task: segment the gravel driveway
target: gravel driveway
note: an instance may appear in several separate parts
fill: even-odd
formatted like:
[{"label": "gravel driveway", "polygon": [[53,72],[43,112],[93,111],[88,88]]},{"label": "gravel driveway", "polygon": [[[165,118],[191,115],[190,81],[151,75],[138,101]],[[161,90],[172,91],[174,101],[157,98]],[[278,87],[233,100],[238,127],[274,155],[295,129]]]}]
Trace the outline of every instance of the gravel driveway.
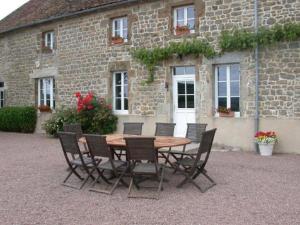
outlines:
[{"label": "gravel driveway", "polygon": [[136,224],[140,225],[147,224],[202,224],[207,225],[222,224],[255,224],[259,225],[268,224],[286,225],[291,224],[300,224],[300,155],[288,155],[280,154],[270,157],[261,157],[253,153],[231,152],[213,152],[207,167],[209,173],[216,181],[217,185],[205,193],[201,193],[191,185],[187,185],[180,189],[175,188],[176,184],[182,180],[182,176],[167,173],[169,182],[164,184],[164,189],[159,200],[133,199],[127,199],[127,188],[119,187],[112,196],[90,192],[86,189],[80,191],[71,189],[60,185],[66,174],[66,164],[58,140],[39,135],[34,135],[7,133],[0,133],[0,225],[7,225],[87,225],[108,224],[115,225]]}]

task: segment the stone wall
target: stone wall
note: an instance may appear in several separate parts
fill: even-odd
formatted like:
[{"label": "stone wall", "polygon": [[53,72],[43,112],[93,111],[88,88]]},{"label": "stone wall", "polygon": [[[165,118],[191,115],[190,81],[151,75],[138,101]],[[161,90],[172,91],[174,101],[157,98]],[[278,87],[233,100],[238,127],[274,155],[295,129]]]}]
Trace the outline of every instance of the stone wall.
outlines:
[{"label": "stone wall", "polygon": [[[9,33],[0,39],[0,75],[6,84],[7,92],[7,105],[22,105],[35,104],[36,96],[35,78],[51,75],[56,78],[56,99],[58,107],[63,106],[71,106],[75,104],[74,92],[79,91],[83,92],[94,91],[96,95],[108,98],[112,97],[112,71],[127,70],[129,75],[129,110],[130,118],[153,117],[152,124],[156,120],[172,121],[172,91],[171,66],[178,65],[196,65],[197,71],[196,91],[197,95],[197,122],[208,120],[211,126],[218,126],[218,118],[214,118],[213,112],[214,104],[214,65],[220,63],[240,63],[241,75],[241,118],[235,118],[236,124],[242,124],[241,119],[253,119],[255,112],[255,61],[253,52],[228,53],[221,57],[212,60],[188,58],[181,60],[174,58],[160,64],[156,69],[154,83],[144,86],[140,84],[147,79],[148,73],[144,66],[131,58],[130,51],[139,47],[148,47],[165,46],[172,41],[179,41],[185,38],[207,38],[218,50],[217,41],[222,29],[242,28],[253,30],[254,23],[253,8],[253,1],[243,0],[202,0],[198,1],[166,0],[154,2],[142,3],[133,6],[76,17]],[[282,43],[266,49],[261,49],[260,60],[260,115],[265,118],[295,119],[298,123],[300,116],[300,45],[300,41],[292,43]],[[300,21],[300,3],[296,0],[284,0],[272,1],[262,0],[259,6],[260,25],[268,26],[278,22],[293,21]],[[196,33],[185,37],[176,37],[172,32],[172,7],[192,2],[196,3],[198,19]],[[130,39],[128,43],[116,46],[110,44],[111,19],[119,15],[128,15],[130,27],[129,35]],[[51,54],[41,52],[41,33],[48,30],[54,30],[57,38],[57,49]],[[252,140],[253,128],[248,124],[245,128],[251,134],[247,139],[247,146],[251,146]],[[242,144],[237,140],[233,142],[220,138],[226,144],[241,146],[246,149],[251,149]],[[224,129],[219,131],[220,136],[227,131],[225,121]],[[239,133],[239,126],[237,125],[234,132]],[[169,88],[165,88],[168,82]]]}]

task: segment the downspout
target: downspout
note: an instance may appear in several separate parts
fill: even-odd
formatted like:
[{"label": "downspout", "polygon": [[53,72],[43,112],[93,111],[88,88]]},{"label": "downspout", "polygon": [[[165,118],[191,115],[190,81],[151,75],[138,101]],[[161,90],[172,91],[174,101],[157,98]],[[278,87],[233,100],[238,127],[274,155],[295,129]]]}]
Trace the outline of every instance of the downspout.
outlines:
[{"label": "downspout", "polygon": [[[259,48],[258,43],[255,50],[255,71],[256,75],[255,86],[255,125],[255,132],[258,132],[259,130]],[[259,24],[258,11],[258,0],[254,0],[254,10],[255,24],[254,22],[255,28],[255,32],[258,33]],[[259,153],[259,151],[258,144],[255,144],[256,152]]]}]

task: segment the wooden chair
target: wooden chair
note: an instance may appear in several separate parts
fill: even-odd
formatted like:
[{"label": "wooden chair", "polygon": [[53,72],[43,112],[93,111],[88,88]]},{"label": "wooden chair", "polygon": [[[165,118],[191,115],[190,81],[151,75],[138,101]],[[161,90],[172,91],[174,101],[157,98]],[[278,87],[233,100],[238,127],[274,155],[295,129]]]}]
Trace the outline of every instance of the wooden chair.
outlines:
[{"label": "wooden chair", "polygon": [[[176,162],[177,166],[177,170],[183,175],[185,176],[185,179],[176,186],[180,189],[184,184],[188,183],[192,183],[195,186],[202,192],[204,192],[215,185],[217,185],[216,184],[212,178],[208,176],[205,167],[209,158],[216,130],[217,129],[213,129],[203,133],[199,148],[198,147],[198,152],[195,158],[187,157],[185,157],[181,159]],[[211,183],[211,185],[205,189],[204,189],[199,185],[195,182],[195,179],[201,174],[203,174]],[[201,160],[201,158],[204,154],[204,160]]]},{"label": "wooden chair", "polygon": [[[164,167],[158,164],[158,161],[156,151],[154,147],[154,142],[155,138],[151,137],[150,138],[142,137],[126,137],[125,139],[126,143],[127,155],[129,162],[131,179],[128,196],[130,198],[153,198],[158,199],[160,191],[161,191],[164,174]],[[159,183],[157,190],[157,196],[153,197],[132,195],[132,191],[133,185],[139,189],[140,187],[138,183],[138,178],[143,177],[151,177],[155,178]]]},{"label": "wooden chair", "polygon": [[[106,137],[99,135],[84,135],[86,140],[95,169],[98,171],[98,176],[93,183],[90,191],[98,192],[112,195],[117,186],[120,182],[128,187],[125,181],[122,179],[127,169],[127,163],[123,161],[117,160],[113,160],[113,154],[108,145],[106,141]],[[111,184],[109,180],[104,176],[104,171],[109,171],[113,174],[116,180],[109,191],[105,190],[97,189],[93,188],[97,182],[99,182],[100,178],[108,184]],[[101,161],[96,159],[96,157],[101,157]],[[103,159],[107,159],[104,163]]]},{"label": "wooden chair", "polygon": [[[67,176],[63,182],[63,185],[66,186],[77,189],[81,189],[85,185],[89,178],[95,179],[92,174],[91,171],[93,167],[93,162],[91,158],[83,156],[82,152],[80,150],[77,139],[76,133],[66,132],[58,132],[59,139],[61,144],[64,155],[65,158],[70,170],[69,174]],[[83,182],[80,187],[77,187],[66,183],[69,178],[70,178],[73,173],[78,179],[83,180]],[[85,178],[82,178],[82,177],[77,171],[78,168],[81,168],[81,171],[86,173],[87,174]],[[72,158],[71,160],[70,156],[71,154]]]},{"label": "wooden chair", "polygon": [[[207,124],[197,123],[188,123],[187,126],[186,136],[184,136],[192,141],[192,144],[184,145],[182,150],[172,149],[168,152],[164,152],[168,154],[165,163],[165,164],[169,163],[167,164],[173,165],[169,158],[171,156],[177,161],[183,158],[183,156],[187,156],[188,155],[191,157],[197,155],[198,149],[201,142],[203,132],[207,131],[206,130]],[[194,148],[190,148],[188,147],[193,145],[198,145],[198,147]]]}]

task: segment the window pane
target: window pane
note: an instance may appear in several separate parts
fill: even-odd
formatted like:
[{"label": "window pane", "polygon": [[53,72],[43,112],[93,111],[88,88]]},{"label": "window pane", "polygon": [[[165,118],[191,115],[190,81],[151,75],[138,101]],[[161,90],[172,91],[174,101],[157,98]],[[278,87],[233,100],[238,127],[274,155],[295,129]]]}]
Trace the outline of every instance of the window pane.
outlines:
[{"label": "window pane", "polygon": [[230,80],[233,80],[238,81],[240,79],[239,76],[239,64],[234,64],[230,66]]},{"label": "window pane", "polygon": [[128,21],[127,18],[124,18],[123,21],[123,29],[127,29],[128,25]]},{"label": "window pane", "polygon": [[185,86],[185,82],[178,82],[177,84],[178,94],[186,94]]},{"label": "window pane", "polygon": [[124,97],[128,97],[128,85],[125,85],[124,88]]},{"label": "window pane", "polygon": [[226,81],[227,66],[219,66],[218,69],[218,81]]},{"label": "window pane", "polygon": [[185,95],[179,95],[178,98],[178,108],[185,108]]},{"label": "window pane", "polygon": [[186,82],[187,88],[186,86],[187,90],[187,94],[194,94],[194,82],[192,81],[188,81]]},{"label": "window pane", "polygon": [[0,98],[1,100],[4,99],[4,92],[2,91],[0,91]]},{"label": "window pane", "polygon": [[189,66],[191,67],[185,67],[185,74],[192,75],[196,74],[195,73],[195,67],[193,66]]},{"label": "window pane", "polygon": [[116,91],[115,89],[116,94],[115,92],[116,96],[117,97],[121,97],[121,86],[116,86]]},{"label": "window pane", "polygon": [[114,20],[114,26],[115,30],[120,30],[120,23],[119,19],[115,19],[117,20]]},{"label": "window pane", "polygon": [[126,39],[128,38],[128,33],[127,29],[124,29],[123,32],[123,38]]},{"label": "window pane", "polygon": [[174,75],[184,75],[185,73],[185,67],[175,67],[174,70]]},{"label": "window pane", "polygon": [[232,97],[231,100],[231,110],[237,112],[239,112],[240,111],[239,106],[239,97]]},{"label": "window pane", "polygon": [[226,82],[219,82],[218,85],[218,96],[227,96],[227,86]]},{"label": "window pane", "polygon": [[194,108],[194,95],[188,95],[187,98],[187,108]]},{"label": "window pane", "polygon": [[227,98],[218,98],[218,105],[219,107],[223,107],[227,108]]},{"label": "window pane", "polygon": [[124,76],[124,84],[128,84],[128,75],[125,71]]},{"label": "window pane", "polygon": [[187,8],[187,18],[190,19],[194,19],[195,17],[195,13],[194,6],[191,6]]},{"label": "window pane", "polygon": [[195,21],[193,18],[192,20],[188,20],[187,23],[187,24],[189,28],[190,29],[194,30],[195,28]]},{"label": "window pane", "polygon": [[183,21],[184,19],[184,8],[181,8],[177,9],[177,21]]},{"label": "window pane", "polygon": [[232,81],[230,87],[231,90],[230,93],[231,96],[239,96],[239,82],[237,81]]},{"label": "window pane", "polygon": [[115,81],[116,85],[121,85],[121,74],[120,73],[116,73],[115,76]]},{"label": "window pane", "polygon": [[3,87],[4,87],[4,82],[0,82],[0,88]]},{"label": "window pane", "polygon": [[115,103],[115,109],[117,110],[121,110],[121,99],[120,98],[116,98]]},{"label": "window pane", "polygon": [[128,98],[125,98],[124,101],[124,110],[128,110]]}]

